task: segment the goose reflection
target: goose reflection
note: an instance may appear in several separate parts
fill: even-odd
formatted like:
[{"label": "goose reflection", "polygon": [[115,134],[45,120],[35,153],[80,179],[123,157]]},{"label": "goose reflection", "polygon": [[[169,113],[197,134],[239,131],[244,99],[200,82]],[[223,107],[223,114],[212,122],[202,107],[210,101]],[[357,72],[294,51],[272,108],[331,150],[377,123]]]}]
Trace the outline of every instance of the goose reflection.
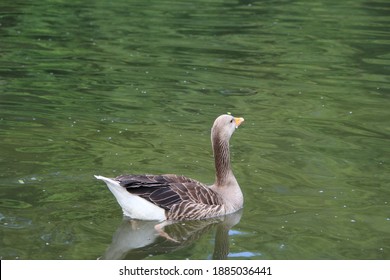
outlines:
[{"label": "goose reflection", "polygon": [[98,259],[109,259],[113,260],[124,259],[143,259],[151,255],[157,255],[169,253],[189,246],[195,242],[202,236],[211,230],[215,228],[215,244],[212,257],[214,259],[226,259],[229,253],[229,230],[234,226],[239,223],[242,215],[242,210],[232,214],[220,217],[202,220],[180,221],[172,223],[161,224],[160,222],[124,219],[114,234],[111,244],[103,255]]}]

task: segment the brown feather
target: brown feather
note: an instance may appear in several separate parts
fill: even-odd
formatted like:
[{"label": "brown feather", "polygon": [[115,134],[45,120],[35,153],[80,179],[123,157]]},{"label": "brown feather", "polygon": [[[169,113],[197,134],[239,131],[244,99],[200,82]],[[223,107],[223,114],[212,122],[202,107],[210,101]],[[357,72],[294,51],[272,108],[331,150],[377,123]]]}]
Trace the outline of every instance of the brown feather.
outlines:
[{"label": "brown feather", "polygon": [[195,180],[182,176],[169,174],[165,175],[121,175],[114,179],[129,192],[139,196],[153,203],[158,206],[167,210],[167,218],[172,220],[195,219],[199,219],[214,216],[217,211],[223,211],[222,202],[218,195],[205,185]]}]

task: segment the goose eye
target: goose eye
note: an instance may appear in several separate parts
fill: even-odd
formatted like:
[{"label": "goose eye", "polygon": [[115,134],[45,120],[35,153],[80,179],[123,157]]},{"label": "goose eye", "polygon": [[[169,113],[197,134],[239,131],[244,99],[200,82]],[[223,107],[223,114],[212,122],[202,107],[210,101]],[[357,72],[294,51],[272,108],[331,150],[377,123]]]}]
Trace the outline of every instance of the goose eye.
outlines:
[{"label": "goose eye", "polygon": [[233,123],[234,119],[232,118],[230,121],[230,123]]}]

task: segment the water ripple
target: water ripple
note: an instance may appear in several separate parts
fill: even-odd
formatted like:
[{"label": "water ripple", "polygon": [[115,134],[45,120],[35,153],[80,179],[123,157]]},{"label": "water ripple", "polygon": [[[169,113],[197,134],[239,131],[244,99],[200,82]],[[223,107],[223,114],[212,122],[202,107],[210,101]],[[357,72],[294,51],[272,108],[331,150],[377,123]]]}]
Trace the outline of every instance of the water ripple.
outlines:
[{"label": "water ripple", "polygon": [[1,212],[0,215],[0,226],[5,228],[14,229],[21,229],[26,228],[32,225],[32,220],[31,220],[27,218],[10,216],[4,216]]}]

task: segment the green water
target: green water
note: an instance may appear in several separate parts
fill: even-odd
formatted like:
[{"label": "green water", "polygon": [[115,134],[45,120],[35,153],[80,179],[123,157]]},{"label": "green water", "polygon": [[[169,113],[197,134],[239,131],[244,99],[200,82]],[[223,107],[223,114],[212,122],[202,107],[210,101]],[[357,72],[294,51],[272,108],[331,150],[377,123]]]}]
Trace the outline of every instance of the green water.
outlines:
[{"label": "green water", "polygon": [[[390,6],[387,0],[369,1],[356,0],[338,1],[220,1],[5,1],[0,6],[0,259],[95,259],[99,258],[200,259],[220,258],[239,259],[390,259],[390,124]],[[209,133],[212,122],[218,115],[227,112],[244,117],[246,121],[233,136],[231,143],[233,167],[246,199],[242,215],[226,226],[213,222],[171,230],[179,245],[156,236],[156,242],[133,250],[119,245],[134,236],[128,221],[122,221],[121,210],[105,185],[93,178],[94,174],[109,176],[130,173],[172,173],[183,174],[204,182],[213,183],[214,175]],[[200,228],[190,240],[183,232],[192,227]],[[109,250],[119,244],[115,254]],[[146,223],[139,226],[146,229],[151,226]]]}]

